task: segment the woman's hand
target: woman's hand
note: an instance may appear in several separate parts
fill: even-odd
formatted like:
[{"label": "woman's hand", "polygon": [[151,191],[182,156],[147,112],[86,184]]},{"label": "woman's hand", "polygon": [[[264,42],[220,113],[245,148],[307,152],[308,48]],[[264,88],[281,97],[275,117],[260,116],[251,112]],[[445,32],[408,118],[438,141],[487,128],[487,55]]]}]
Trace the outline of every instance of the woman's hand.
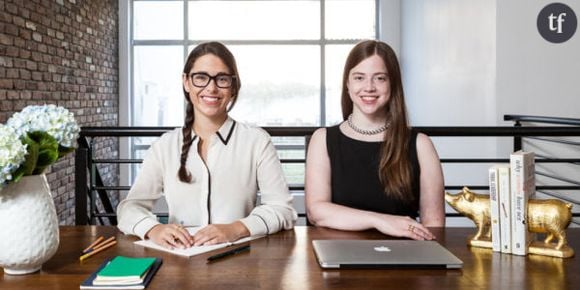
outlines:
[{"label": "woman's hand", "polygon": [[237,221],[230,224],[211,224],[199,230],[193,237],[194,242],[194,246],[211,245],[228,242],[232,242],[244,237],[250,236],[250,233],[243,223]]},{"label": "woman's hand", "polygon": [[407,237],[416,240],[432,240],[436,237],[424,226],[420,223],[409,217],[405,216],[388,215],[382,214],[377,214],[374,224],[375,228],[383,233],[391,236],[400,237]]},{"label": "woman's hand", "polygon": [[178,248],[182,248],[182,249],[191,247],[194,243],[194,239],[185,228],[179,225],[175,224],[158,224],[151,229],[145,236],[145,237],[150,239],[157,244],[170,249]]}]

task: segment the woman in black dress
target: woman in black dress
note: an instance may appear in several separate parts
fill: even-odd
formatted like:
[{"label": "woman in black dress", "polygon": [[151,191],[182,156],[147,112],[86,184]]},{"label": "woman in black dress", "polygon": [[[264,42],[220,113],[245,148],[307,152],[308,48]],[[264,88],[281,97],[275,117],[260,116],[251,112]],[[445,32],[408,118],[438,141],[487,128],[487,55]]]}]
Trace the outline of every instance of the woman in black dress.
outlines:
[{"label": "woman in black dress", "polygon": [[376,229],[388,235],[429,241],[435,237],[426,227],[443,227],[445,223],[443,175],[438,155],[429,137],[421,133],[413,132],[409,125],[405,104],[399,65],[394,51],[384,42],[369,40],[357,44],[351,51],[347,59],[343,75],[342,102],[343,122],[336,126],[317,130],[312,136],[309,146],[306,167],[306,205],[309,221],[315,225],[344,230],[357,230]]}]

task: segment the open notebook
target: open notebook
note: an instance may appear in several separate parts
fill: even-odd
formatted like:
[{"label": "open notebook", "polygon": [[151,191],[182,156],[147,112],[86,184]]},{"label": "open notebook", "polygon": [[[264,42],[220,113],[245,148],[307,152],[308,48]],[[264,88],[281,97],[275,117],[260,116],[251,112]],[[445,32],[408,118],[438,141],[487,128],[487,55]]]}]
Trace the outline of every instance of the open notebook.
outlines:
[{"label": "open notebook", "polygon": [[[234,242],[231,242],[213,245],[207,246],[194,246],[189,248],[183,249],[175,248],[177,249],[169,249],[157,244],[150,240],[139,240],[134,243],[138,245],[163,251],[182,256],[190,257],[218,249],[227,247],[233,245],[239,244],[250,241],[255,239],[264,237],[264,234],[259,236],[252,236],[240,239]],[[185,227],[191,235],[195,235],[194,234],[203,227]]]}]

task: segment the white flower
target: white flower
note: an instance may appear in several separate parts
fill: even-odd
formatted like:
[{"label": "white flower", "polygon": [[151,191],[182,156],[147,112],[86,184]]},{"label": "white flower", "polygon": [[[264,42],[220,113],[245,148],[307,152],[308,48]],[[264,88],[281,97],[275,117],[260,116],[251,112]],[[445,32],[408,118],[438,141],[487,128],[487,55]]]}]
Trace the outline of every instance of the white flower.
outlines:
[{"label": "white flower", "polygon": [[54,137],[61,146],[69,148],[76,147],[76,142],[80,129],[75,120],[73,114],[64,108],[52,104],[41,106],[29,106],[25,108],[20,112],[13,115],[7,122],[7,126],[12,127],[20,137],[28,132],[43,131]]},{"label": "white flower", "polygon": [[25,157],[27,153],[26,146],[22,144],[17,135],[12,128],[0,124],[0,189],[12,179],[12,175],[21,165],[25,161]]}]

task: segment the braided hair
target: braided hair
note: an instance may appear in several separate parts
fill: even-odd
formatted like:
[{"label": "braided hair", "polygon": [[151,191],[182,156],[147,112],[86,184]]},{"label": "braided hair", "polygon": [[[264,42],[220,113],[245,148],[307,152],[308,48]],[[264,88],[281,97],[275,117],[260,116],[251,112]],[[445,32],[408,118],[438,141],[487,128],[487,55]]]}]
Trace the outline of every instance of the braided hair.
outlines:
[{"label": "braided hair", "polygon": [[[235,59],[233,55],[222,43],[216,42],[207,42],[199,45],[190,53],[183,69],[183,73],[189,78],[188,74],[193,67],[196,60],[204,55],[211,54],[216,56],[221,59],[228,68],[233,77],[232,94],[232,100],[228,110],[229,112],[236,103],[241,84]],[[179,180],[186,183],[190,183],[192,180],[192,174],[186,169],[186,164],[190,148],[194,140],[192,137],[193,124],[195,119],[194,112],[194,108],[189,95],[184,86],[183,90],[186,103],[186,114],[182,130],[183,140],[183,144],[181,149],[180,162],[180,167],[178,171],[178,176]]]}]

